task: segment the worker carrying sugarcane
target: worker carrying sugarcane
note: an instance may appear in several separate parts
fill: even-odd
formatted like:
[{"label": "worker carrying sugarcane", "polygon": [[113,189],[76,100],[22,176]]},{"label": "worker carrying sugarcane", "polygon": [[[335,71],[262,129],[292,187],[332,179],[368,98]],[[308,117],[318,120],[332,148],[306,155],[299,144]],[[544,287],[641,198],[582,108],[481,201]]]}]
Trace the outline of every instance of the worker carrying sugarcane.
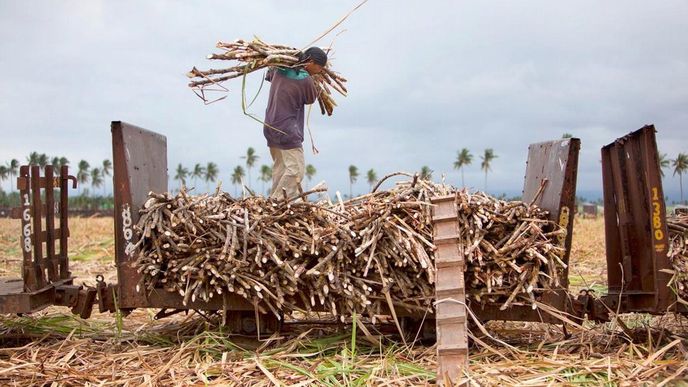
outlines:
[{"label": "worker carrying sugarcane", "polygon": [[272,67],[267,73],[266,78],[271,84],[268,102],[265,115],[263,132],[273,161],[271,197],[282,198],[284,189],[289,199],[299,195],[301,188],[301,182],[305,173],[305,163],[303,147],[305,106],[314,103],[318,96],[318,90],[311,76],[322,72],[327,63],[327,54],[321,49],[314,46],[300,53],[298,65],[291,68]]}]

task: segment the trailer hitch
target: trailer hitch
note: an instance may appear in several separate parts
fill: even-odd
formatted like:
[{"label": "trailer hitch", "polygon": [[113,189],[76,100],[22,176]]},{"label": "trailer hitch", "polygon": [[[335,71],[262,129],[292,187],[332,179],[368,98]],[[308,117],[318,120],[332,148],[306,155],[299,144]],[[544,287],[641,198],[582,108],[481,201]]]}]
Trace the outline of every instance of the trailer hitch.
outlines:
[{"label": "trailer hitch", "polygon": [[601,322],[602,321],[609,321],[609,312],[608,307],[605,306],[600,298],[595,295],[595,289],[581,289],[576,300],[580,309],[575,311],[581,317],[587,316],[589,320]]},{"label": "trailer hitch", "polygon": [[106,284],[103,276],[99,274],[96,277],[96,288],[99,310],[101,313],[108,312],[114,313],[117,310],[115,300],[115,286]]},{"label": "trailer hitch", "polygon": [[55,287],[55,300],[53,304],[70,307],[73,313],[84,319],[88,319],[91,315],[96,295],[96,289],[91,287],[87,287],[68,284],[62,284]]}]

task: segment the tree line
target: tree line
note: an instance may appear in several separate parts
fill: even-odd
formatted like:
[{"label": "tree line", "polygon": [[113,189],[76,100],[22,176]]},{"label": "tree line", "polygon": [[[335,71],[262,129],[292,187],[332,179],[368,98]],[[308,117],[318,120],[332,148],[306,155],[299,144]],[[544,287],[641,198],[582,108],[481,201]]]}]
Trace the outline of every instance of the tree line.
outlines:
[{"label": "tree line", "polygon": [[[191,181],[194,187],[198,187],[198,180],[206,181],[206,190],[210,190],[210,183],[215,182],[219,174],[219,169],[216,163],[210,162],[205,165],[198,163],[191,168],[186,167],[180,163],[176,167],[173,179],[179,183],[179,189]],[[246,152],[241,158],[245,162],[234,167],[230,176],[231,183],[234,187],[236,197],[240,188],[245,187],[252,191],[252,173],[260,158],[253,147],[249,147]],[[261,182],[261,193],[269,194],[270,184],[266,187],[266,183],[270,183],[272,179],[272,166],[263,163],[258,169],[259,176],[257,180]],[[485,174],[485,186],[487,186],[487,175],[491,169],[493,160],[498,157],[492,148],[487,148],[481,156],[481,169]],[[460,151],[454,164],[454,168],[462,171],[462,183],[464,187],[463,169],[472,163],[473,155],[465,148]],[[360,175],[358,167],[351,164],[348,168],[349,186],[349,197],[353,197],[353,185],[357,182]],[[377,172],[371,168],[366,173],[366,180],[371,190],[378,181]],[[422,166],[419,171],[419,178],[428,180],[432,179],[433,171],[427,166]],[[318,170],[311,164],[306,164],[305,169],[305,177],[310,183]]]},{"label": "tree line", "polygon": [[[86,198],[106,197],[106,179],[112,175],[112,163],[108,158],[92,166],[87,160],[81,160],[77,163],[76,176],[79,186],[78,191],[83,203]],[[190,169],[179,163],[172,178],[179,182],[180,187],[191,180],[195,188],[201,179],[206,183],[206,190],[210,190],[210,184],[216,182],[220,172],[217,163],[209,162],[205,164],[197,163]],[[244,186],[253,191],[252,183],[252,172],[260,158],[253,147],[249,147],[242,157],[244,164],[235,165],[230,176],[236,196],[240,188]],[[14,190],[15,184],[19,171],[20,161],[16,159],[11,160],[0,164],[0,205],[5,205]],[[679,175],[680,199],[684,203],[682,175],[688,171],[688,153],[679,153],[673,160],[665,153],[659,154],[660,175],[665,176],[665,169],[672,168],[674,176]],[[26,158],[27,164],[39,166],[42,170],[51,163],[57,170],[64,165],[70,166],[70,161],[64,156],[50,157],[44,153],[40,153],[33,151]],[[468,148],[463,148],[457,152],[452,168],[461,172],[461,186],[465,187],[464,170],[473,163],[474,156]],[[498,157],[492,148],[486,148],[480,156],[480,170],[484,172],[484,189],[487,190],[488,173],[492,170],[493,161]],[[258,169],[258,179],[261,183],[261,193],[269,194],[270,184],[272,177],[272,167],[263,163]],[[348,168],[349,186],[349,197],[353,197],[353,186],[360,177],[359,167],[351,164]],[[365,173],[365,178],[371,189],[378,181],[377,172],[372,168]],[[310,183],[318,171],[311,163],[305,166],[305,176]],[[431,180],[433,171],[425,164],[418,172],[421,179]],[[3,190],[3,183],[7,180],[11,181],[9,195]],[[102,207],[101,205],[87,201],[89,206]],[[562,138],[571,138],[571,134],[565,133]],[[100,188],[102,195],[97,195]]]},{"label": "tree line", "polygon": [[[87,160],[80,160],[77,165],[75,177],[78,183],[78,198],[70,197],[70,205],[74,205],[78,208],[112,208],[112,195],[106,195],[106,182],[108,177],[112,176],[112,163],[108,158],[99,163],[91,165]],[[0,206],[16,206],[19,202],[18,193],[16,189],[16,179],[19,174],[19,168],[22,163],[17,159],[13,159],[0,164]],[[70,162],[65,156],[55,156],[51,157],[44,153],[40,153],[33,151],[25,159],[25,165],[38,166],[43,174],[46,166],[51,164],[55,169],[55,173],[58,174],[62,166],[70,166]],[[9,181],[9,190],[4,190],[5,181]]]},{"label": "tree line", "polygon": [[[219,169],[216,163],[210,162],[205,165],[198,163],[190,169],[179,163],[175,170],[174,180],[178,181],[180,188],[187,185],[187,181],[192,180],[193,186],[197,188],[197,183],[199,179],[206,181],[206,190],[210,190],[210,184],[216,181],[219,174]],[[234,184],[235,196],[239,194],[237,189],[245,185],[249,190],[253,190],[251,173],[260,158],[253,147],[249,147],[246,152],[247,153],[240,158],[246,161],[244,165],[238,165],[234,167],[230,176],[232,185]],[[261,193],[269,193],[266,189],[266,183],[271,182],[272,178],[272,166],[264,164],[258,169],[259,175],[258,180],[262,182]],[[310,182],[317,172],[316,168],[311,164],[305,165],[305,176]]]}]

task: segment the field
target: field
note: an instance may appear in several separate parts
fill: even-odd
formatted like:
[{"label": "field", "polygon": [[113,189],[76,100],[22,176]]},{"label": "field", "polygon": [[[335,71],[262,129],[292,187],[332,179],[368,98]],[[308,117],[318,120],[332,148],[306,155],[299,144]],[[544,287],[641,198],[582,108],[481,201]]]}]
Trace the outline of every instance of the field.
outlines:
[{"label": "field", "polygon": [[[31,316],[0,316],[0,385],[50,384],[61,385],[206,385],[324,385],[328,386],[371,385],[433,385],[435,381],[435,348],[418,342],[403,347],[399,338],[389,334],[384,335],[355,319],[343,329],[336,330],[320,326],[300,326],[281,336],[264,337],[259,340],[225,334],[216,321],[191,313],[157,321],[153,320],[154,311],[138,310],[125,318],[115,314],[94,314],[91,319],[83,320],[71,315],[67,309],[50,308]],[[587,323],[582,327],[568,327],[569,337],[564,336],[561,326],[532,323],[489,322],[471,350],[470,372],[465,376],[474,385],[625,385],[650,384],[688,385],[688,320],[681,316],[621,315],[621,319],[630,329],[624,332],[617,323],[597,324]],[[113,223],[111,217],[71,220],[70,257],[76,281],[94,285],[96,274],[104,274],[107,282],[115,282]],[[603,221],[599,219],[576,219],[570,269],[571,292],[591,287],[601,294],[606,290]],[[19,276],[19,225],[17,221],[0,218],[0,276]]]}]

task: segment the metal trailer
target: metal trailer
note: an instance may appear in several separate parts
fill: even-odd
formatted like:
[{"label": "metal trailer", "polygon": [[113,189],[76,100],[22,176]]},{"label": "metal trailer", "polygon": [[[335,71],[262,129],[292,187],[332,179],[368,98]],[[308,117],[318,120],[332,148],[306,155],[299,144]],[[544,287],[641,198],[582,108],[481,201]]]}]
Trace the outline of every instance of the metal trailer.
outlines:
[{"label": "metal trailer", "polygon": [[[130,265],[134,258],[127,246],[133,245],[136,241],[131,227],[139,218],[137,209],[141,208],[147,199],[150,191],[167,192],[167,171],[166,138],[160,135],[122,122],[112,122],[115,201],[115,242],[118,283],[111,286],[116,292],[120,309],[126,311],[138,308],[156,308],[174,310],[196,309],[210,311],[226,310],[236,312],[229,315],[243,315],[242,320],[254,318],[254,306],[242,297],[230,294],[223,298],[212,298],[207,302],[199,300],[183,305],[183,299],[179,294],[157,289],[145,293],[135,291],[141,275]],[[568,264],[572,232],[578,157],[580,143],[579,139],[567,139],[530,145],[523,195],[524,201],[530,201],[550,211],[552,219],[559,223],[568,230],[567,236],[560,241],[567,248],[563,261]],[[544,317],[529,307],[515,306],[502,312],[497,305],[484,305],[474,310],[482,320],[504,319],[539,321]],[[566,291],[568,285],[565,272],[563,287],[556,292],[546,295],[543,301],[557,308],[571,310],[570,305],[576,302]],[[399,310],[399,316],[419,317],[415,311]],[[553,318],[545,317],[548,322],[558,322]],[[256,322],[245,321],[252,327]],[[435,227],[440,229],[441,221]]]},{"label": "metal trailer", "polygon": [[582,205],[582,213],[583,217],[597,218],[598,214],[598,209],[596,204],[592,203],[585,203],[583,204]]},{"label": "metal trailer", "polygon": [[[231,294],[205,301],[196,300],[184,305],[181,295],[158,289],[143,293],[135,290],[141,276],[131,265],[136,237],[132,227],[139,220],[138,211],[146,201],[149,191],[168,192],[166,137],[121,121],[112,122],[115,208],[115,257],[118,283],[107,285],[99,275],[96,288],[73,285],[67,257],[69,229],[68,182],[76,188],[76,181],[63,166],[58,177],[49,165],[41,177],[39,167],[22,167],[17,181],[23,205],[12,214],[22,220],[22,279],[0,279],[0,313],[30,313],[51,305],[67,306],[85,319],[96,304],[101,312],[119,310],[126,314],[137,308],[159,308],[157,319],[185,310],[225,311],[229,330],[250,333],[279,329],[278,320],[271,315],[258,316],[252,304],[241,297]],[[660,313],[670,311],[687,312],[668,287],[669,276],[661,270],[668,269],[666,212],[661,184],[654,126],[647,126],[605,146],[602,151],[609,293],[600,297],[586,290],[575,296],[568,292],[568,268],[564,273],[562,286],[542,294],[538,301],[567,313],[576,320],[608,321],[610,311]],[[468,359],[466,302],[479,320],[541,321],[551,323],[562,323],[557,318],[526,306],[514,305],[503,311],[495,304],[476,305],[466,301],[463,273],[465,264],[456,247],[457,211],[452,197],[433,198],[434,207],[433,218],[438,267],[436,290],[437,300],[452,299],[451,303],[440,302],[423,330],[437,334],[440,376],[437,380],[456,380]],[[551,219],[567,229],[567,235],[559,241],[566,251],[563,261],[568,267],[573,227],[578,159],[580,141],[574,138],[533,144],[529,147],[522,200],[534,203],[549,211]],[[422,318],[417,312],[401,309],[396,313],[414,329]],[[54,188],[59,188],[59,201],[55,200]],[[60,227],[55,227],[56,216]]]},{"label": "metal trailer", "polygon": [[[67,306],[83,318],[89,318],[96,295],[96,289],[73,285],[73,278],[69,270],[68,251],[68,239],[69,235],[68,222],[69,215],[68,200],[69,187],[76,188],[76,178],[68,174],[68,166],[62,166],[58,176],[50,164],[44,168],[45,176],[40,176],[40,168],[36,166],[22,166],[17,180],[21,202],[21,207],[11,210],[11,216],[16,219],[21,219],[21,233],[20,242],[22,254],[22,278],[0,278],[0,313],[31,313],[51,305]],[[55,188],[60,189],[56,200]]]},{"label": "metal trailer", "polygon": [[674,208],[674,215],[688,215],[688,206],[680,205],[679,205]]}]

